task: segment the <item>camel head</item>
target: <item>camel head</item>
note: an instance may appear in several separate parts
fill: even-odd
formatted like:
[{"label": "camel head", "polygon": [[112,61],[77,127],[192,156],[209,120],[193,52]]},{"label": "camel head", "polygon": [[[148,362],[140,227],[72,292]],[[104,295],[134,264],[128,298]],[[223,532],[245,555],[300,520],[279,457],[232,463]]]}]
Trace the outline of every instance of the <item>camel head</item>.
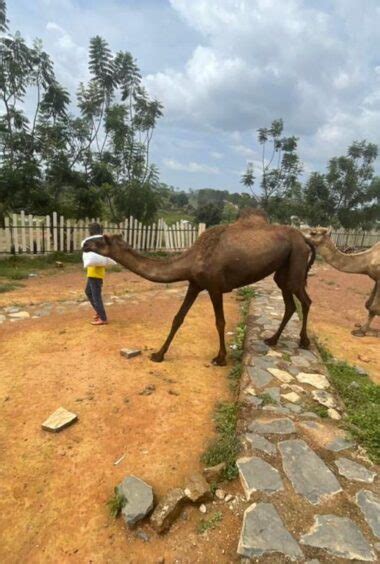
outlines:
[{"label": "camel head", "polygon": [[90,239],[84,242],[82,249],[85,252],[89,252],[91,251],[103,256],[113,258],[117,257],[121,249],[125,250],[126,244],[123,240],[121,235],[109,235],[103,234],[105,235]]},{"label": "camel head", "polygon": [[331,232],[331,228],[317,227],[315,228],[311,228],[303,229],[302,232],[307,240],[311,242],[313,245],[318,246],[320,245],[330,238]]}]

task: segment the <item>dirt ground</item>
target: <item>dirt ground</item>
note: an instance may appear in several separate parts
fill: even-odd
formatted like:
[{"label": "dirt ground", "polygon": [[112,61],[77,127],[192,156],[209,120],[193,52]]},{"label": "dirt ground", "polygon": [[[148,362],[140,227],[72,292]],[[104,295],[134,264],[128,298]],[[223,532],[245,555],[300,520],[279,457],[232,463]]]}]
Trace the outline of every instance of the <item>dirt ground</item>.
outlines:
[{"label": "dirt ground", "polygon": [[[159,499],[169,488],[182,486],[186,476],[201,468],[200,456],[213,434],[212,418],[216,401],[230,399],[227,380],[228,367],[212,367],[209,362],[218,347],[212,310],[207,294],[202,293],[174,342],[164,364],[155,364],[148,360],[149,351],[159,347],[181,302],[186,287],[152,284],[126,272],[109,274],[106,284],[106,295],[132,293],[127,302],[109,307],[110,325],[96,328],[88,324],[92,314],[87,307],[77,307],[39,319],[1,324],[0,329],[0,402],[2,414],[0,424],[0,529],[1,533],[0,560],[5,563],[95,562],[100,563],[156,563],[161,556],[168,563],[176,562],[187,563],[232,562],[236,560],[236,550],[241,521],[222,502],[214,508],[223,512],[222,525],[203,536],[195,530],[202,516],[197,507],[189,507],[167,535],[158,537],[146,523],[138,529],[146,532],[151,539],[147,542],[126,529],[122,521],[111,518],[106,504],[115,486],[128,474],[137,475],[151,484]],[[0,305],[33,304],[75,299],[83,294],[84,274],[77,268],[70,267],[67,271],[26,281],[25,287],[1,296]],[[60,405],[78,414],[79,421],[59,434],[50,434],[41,430],[41,422]],[[239,308],[233,294],[226,297],[227,331],[233,330],[239,318]],[[127,360],[118,354],[122,347],[138,347],[144,350],[142,357]],[[148,396],[139,394],[149,385],[155,385],[155,392]]]},{"label": "dirt ground", "polygon": [[[350,334],[356,323],[363,323],[367,318],[367,311],[364,305],[373,287],[374,282],[366,276],[339,272],[325,263],[317,263],[313,268],[313,275],[309,280],[309,288],[313,303],[311,310],[311,327],[313,331],[335,357],[365,369],[373,381],[380,385],[380,337],[356,337]],[[376,317],[372,325],[373,328],[380,330],[380,318]]]}]

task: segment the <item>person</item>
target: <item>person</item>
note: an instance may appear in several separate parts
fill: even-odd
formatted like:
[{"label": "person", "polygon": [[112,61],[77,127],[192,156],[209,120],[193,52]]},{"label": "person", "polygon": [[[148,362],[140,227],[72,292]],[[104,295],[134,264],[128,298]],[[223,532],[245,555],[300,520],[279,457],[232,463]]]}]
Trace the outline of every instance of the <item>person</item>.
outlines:
[{"label": "person", "polygon": [[[106,266],[116,263],[111,258],[103,257],[93,252],[83,252],[83,264],[87,271],[87,282],[85,290],[85,293],[95,312],[94,320],[91,323],[96,326],[104,325],[108,323],[107,317],[103,302],[102,295],[103,282],[105,277]],[[98,237],[102,237],[103,231],[102,226],[98,223],[92,223],[89,227],[89,237],[82,242],[82,247],[86,240]]]}]

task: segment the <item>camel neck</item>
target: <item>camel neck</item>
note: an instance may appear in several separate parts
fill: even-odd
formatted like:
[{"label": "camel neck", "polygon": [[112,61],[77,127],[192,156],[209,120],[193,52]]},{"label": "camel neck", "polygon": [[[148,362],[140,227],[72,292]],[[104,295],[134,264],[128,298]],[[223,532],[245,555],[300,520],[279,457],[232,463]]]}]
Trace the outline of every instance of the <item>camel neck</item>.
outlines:
[{"label": "camel neck", "polygon": [[329,264],[340,271],[350,273],[366,273],[365,260],[363,253],[351,254],[345,254],[338,250],[331,239],[328,239],[318,247],[318,251]]},{"label": "camel neck", "polygon": [[145,257],[132,249],[128,248],[123,250],[118,250],[111,258],[128,269],[144,278],[154,282],[168,283],[186,280],[188,279],[188,261],[183,260],[188,253],[184,253],[179,256],[164,260],[154,259]]}]

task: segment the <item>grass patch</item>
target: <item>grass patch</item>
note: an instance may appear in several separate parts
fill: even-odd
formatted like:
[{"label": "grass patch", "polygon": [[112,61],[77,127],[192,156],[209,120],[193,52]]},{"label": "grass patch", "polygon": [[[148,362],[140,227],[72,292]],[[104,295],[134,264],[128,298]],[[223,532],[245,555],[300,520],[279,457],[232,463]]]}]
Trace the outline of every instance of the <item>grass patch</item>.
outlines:
[{"label": "grass patch", "polygon": [[119,515],[123,507],[127,500],[126,499],[124,495],[119,493],[117,487],[115,487],[113,496],[107,501],[107,505],[109,510],[112,517],[117,518]]},{"label": "grass patch", "polygon": [[283,353],[282,356],[283,360],[287,362],[291,362],[291,355],[288,353]]},{"label": "grass patch", "polygon": [[350,432],[367,450],[369,456],[376,463],[380,463],[380,387],[372,382],[368,377],[360,375],[354,367],[344,362],[335,360],[330,353],[319,343],[317,344],[330,376],[330,381],[338,392],[345,405],[347,414],[343,423]]},{"label": "grass patch", "polygon": [[237,291],[237,295],[240,297],[245,299],[246,300],[251,300],[254,296],[255,298],[256,293],[255,289],[250,286],[244,286],[246,287],[239,288]]},{"label": "grass patch", "polygon": [[201,520],[198,525],[197,530],[198,533],[201,534],[209,530],[215,529],[222,520],[223,516],[221,512],[216,512],[207,519],[201,519]]},{"label": "grass patch", "polygon": [[314,413],[320,417],[323,418],[327,418],[328,416],[328,408],[314,401],[311,400],[309,401],[304,402],[305,411],[309,411]]},{"label": "grass patch", "polygon": [[243,368],[243,367],[241,362],[237,362],[231,370],[228,376],[230,390],[235,393],[238,391],[240,379],[242,374]]},{"label": "grass patch", "polygon": [[0,293],[4,293],[9,292],[18,288],[22,286],[21,284],[4,283],[0,283]]},{"label": "grass patch", "polygon": [[262,406],[268,405],[272,405],[277,403],[271,396],[270,394],[264,392],[263,394],[256,396],[263,401]]},{"label": "grass patch", "polygon": [[12,280],[20,280],[28,278],[30,273],[48,269],[54,267],[57,261],[67,264],[75,264],[81,261],[81,252],[69,253],[55,252],[47,255],[25,256],[21,255],[13,256],[0,260],[0,276]]}]

